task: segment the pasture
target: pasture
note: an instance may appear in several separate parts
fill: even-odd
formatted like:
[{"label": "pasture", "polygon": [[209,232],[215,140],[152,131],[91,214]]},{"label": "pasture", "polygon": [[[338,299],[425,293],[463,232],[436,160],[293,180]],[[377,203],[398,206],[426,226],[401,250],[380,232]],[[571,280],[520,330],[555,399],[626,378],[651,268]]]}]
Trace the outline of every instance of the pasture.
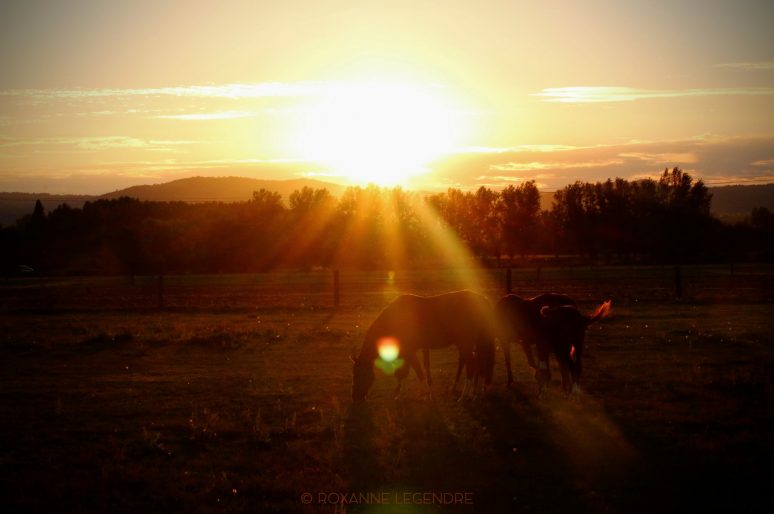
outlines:
[{"label": "pasture", "polygon": [[458,357],[452,348],[431,353],[435,398],[427,399],[412,373],[399,400],[392,399],[394,378],[379,374],[365,406],[352,407],[350,353],[361,345],[363,333],[380,310],[401,292],[432,294],[472,286],[495,301],[503,292],[503,270],[341,273],[341,304],[335,309],[329,272],[278,273],[258,275],[164,277],[164,308],[157,308],[157,282],[153,277],[65,278],[13,278],[0,283],[0,502],[7,512],[580,512],[629,513],[638,512],[769,511],[769,471],[774,451],[774,267],[759,266],[683,268],[684,299],[674,301],[673,269],[656,267],[547,268],[514,270],[513,291],[524,296],[551,291],[570,293],[586,313],[606,298],[613,299],[613,315],[588,329],[582,395],[568,398],[560,392],[556,368],[551,390],[540,400],[521,348],[511,347],[516,385],[506,390],[502,352],[497,353],[494,388],[488,397],[459,403],[449,391]]}]

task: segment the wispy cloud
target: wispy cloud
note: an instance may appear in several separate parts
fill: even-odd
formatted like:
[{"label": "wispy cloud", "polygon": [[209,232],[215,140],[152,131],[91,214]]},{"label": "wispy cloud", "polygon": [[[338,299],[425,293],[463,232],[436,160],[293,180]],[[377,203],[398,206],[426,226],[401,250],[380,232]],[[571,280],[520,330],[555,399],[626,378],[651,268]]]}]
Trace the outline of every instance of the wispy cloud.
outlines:
[{"label": "wispy cloud", "polygon": [[637,159],[653,163],[661,164],[666,163],[679,163],[686,164],[699,162],[696,154],[687,152],[683,153],[654,153],[632,152],[624,152],[619,154],[621,157]]},{"label": "wispy cloud", "polygon": [[608,159],[606,160],[584,162],[545,162],[541,161],[525,162],[509,162],[501,164],[492,164],[489,169],[501,171],[521,171],[573,169],[582,168],[601,168],[621,164],[625,161],[621,159]]},{"label": "wispy cloud", "polygon": [[103,137],[97,136],[95,137],[61,137],[26,139],[18,139],[6,137],[0,138],[0,148],[26,147],[33,146],[68,146],[74,149],[95,151],[96,150],[119,149],[140,149],[160,151],[174,151],[173,147],[200,143],[199,141],[179,140],[153,140],[122,136],[109,136]]},{"label": "wispy cloud", "polygon": [[115,97],[153,96],[197,97],[243,99],[247,98],[308,96],[318,94],[329,86],[324,83],[316,82],[305,82],[289,83],[270,82],[266,83],[243,84],[239,83],[216,85],[200,85],[147,88],[123,89],[114,88],[44,89],[26,89],[4,90],[0,91],[0,96],[32,97],[38,99],[65,99]]},{"label": "wispy cloud", "polygon": [[474,152],[449,156],[434,165],[432,177],[439,182],[453,184],[457,187],[474,188],[485,184],[489,187],[502,187],[510,183],[537,180],[548,190],[560,188],[577,180],[588,181],[601,181],[616,177],[631,179],[659,176],[664,169],[678,166],[709,184],[774,182],[774,161],[771,150],[774,146],[774,135],[755,137],[729,137],[713,134],[702,134],[687,139],[651,141],[637,140],[616,144],[599,145],[552,151]]},{"label": "wispy cloud", "polygon": [[476,154],[474,153],[489,154],[516,153],[525,152],[553,152],[578,149],[580,147],[554,144],[544,144],[540,145],[521,145],[509,147],[487,147],[483,146],[467,147],[458,148],[454,153],[465,154]]},{"label": "wispy cloud", "polygon": [[753,61],[751,62],[736,62],[716,64],[714,67],[731,69],[743,71],[765,71],[774,70],[774,61]]},{"label": "wispy cloud", "polygon": [[137,138],[118,136],[112,137],[94,137],[76,138],[72,139],[68,138],[63,138],[61,142],[67,144],[74,144],[76,147],[88,150],[95,150],[119,148],[149,148],[154,145],[145,140]]},{"label": "wispy cloud", "polygon": [[241,99],[268,97],[301,97],[331,95],[345,95],[366,92],[376,95],[386,95],[409,89],[417,89],[434,91],[445,89],[445,85],[432,83],[415,85],[363,82],[301,81],[296,82],[231,83],[227,84],[175,86],[148,88],[83,88],[61,89],[22,89],[0,90],[0,96],[13,97],[26,97],[43,100],[101,98],[110,97],[157,97],[162,96]]},{"label": "wispy cloud", "polygon": [[193,121],[218,120],[233,119],[250,117],[254,116],[256,113],[248,111],[223,111],[219,112],[196,113],[169,115],[158,115],[153,118],[160,119]]},{"label": "wispy cloud", "polygon": [[774,95],[774,88],[768,87],[733,88],[710,88],[665,90],[610,86],[575,86],[571,87],[547,88],[531,95],[541,98],[545,102],[572,103],[590,103],[625,102],[646,99],[655,99],[685,97],[718,96],[759,96]]}]

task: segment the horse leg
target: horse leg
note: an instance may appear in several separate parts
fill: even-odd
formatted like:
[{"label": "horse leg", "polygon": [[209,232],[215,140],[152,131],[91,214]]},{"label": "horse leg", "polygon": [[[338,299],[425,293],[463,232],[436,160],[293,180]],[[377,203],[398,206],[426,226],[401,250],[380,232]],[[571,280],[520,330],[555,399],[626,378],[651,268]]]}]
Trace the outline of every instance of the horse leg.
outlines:
[{"label": "horse leg", "polygon": [[458,364],[454,383],[452,387],[452,393],[456,393],[459,384],[459,380],[461,375],[462,370],[465,364],[465,362],[462,350],[460,349],[458,359]]},{"label": "horse leg", "polygon": [[531,347],[532,346],[530,341],[526,339],[521,339],[520,342],[526,357],[527,357],[528,364],[531,368],[536,369],[536,365]]},{"label": "horse leg", "polygon": [[513,378],[511,365],[510,346],[510,339],[504,339],[502,344],[507,375],[507,387],[510,388],[514,381]]},{"label": "horse leg", "polygon": [[562,357],[557,356],[559,363],[562,376],[562,388],[565,394],[569,394],[571,389],[572,376],[574,375],[574,369],[573,363],[568,351],[562,354]]},{"label": "horse leg", "polygon": [[550,374],[549,357],[549,345],[544,341],[538,341],[537,348],[538,364],[535,370],[535,374],[538,390],[538,397],[542,396],[543,391],[550,383],[551,378]]},{"label": "horse leg", "polygon": [[432,399],[432,382],[430,366],[429,355],[429,348],[423,349],[424,366],[427,377],[426,383],[427,385],[427,391],[428,397]]},{"label": "horse leg", "polygon": [[412,357],[406,357],[406,361],[403,366],[397,369],[394,374],[397,380],[397,384],[394,393],[394,398],[397,399],[399,398],[401,392],[403,380],[407,377],[409,373],[411,368],[413,368],[419,377],[422,377],[423,375],[421,370],[417,368],[416,363],[416,357],[414,356]]},{"label": "horse leg", "polygon": [[458,401],[461,401],[469,395],[475,396],[475,384],[473,380],[476,375],[476,369],[477,361],[472,351],[465,352],[464,358],[461,357],[460,362],[466,369],[465,385]]},{"label": "horse leg", "polygon": [[479,394],[479,389],[483,379],[481,372],[482,364],[478,354],[474,354],[471,360],[470,367],[467,374],[468,378],[471,382],[472,388],[471,399],[476,399]]},{"label": "horse leg", "polygon": [[574,354],[573,379],[572,392],[577,394],[581,392],[580,383],[580,378],[582,366],[583,340],[581,339],[575,343],[574,348]]},{"label": "horse leg", "polygon": [[572,381],[575,374],[573,359],[574,359],[573,339],[570,334],[562,332],[556,335],[552,342],[553,349],[558,361],[562,375],[562,388],[565,394],[569,394],[572,386]]},{"label": "horse leg", "polygon": [[410,365],[414,370],[420,382],[425,383],[425,375],[423,371],[422,367],[419,361],[416,357],[417,356],[413,356],[407,359]]}]

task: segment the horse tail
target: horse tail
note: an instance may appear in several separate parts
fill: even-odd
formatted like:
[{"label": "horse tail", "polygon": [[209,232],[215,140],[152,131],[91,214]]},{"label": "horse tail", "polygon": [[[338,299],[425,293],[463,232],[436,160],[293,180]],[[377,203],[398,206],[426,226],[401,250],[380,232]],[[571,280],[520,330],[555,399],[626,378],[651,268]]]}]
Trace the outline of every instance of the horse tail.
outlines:
[{"label": "horse tail", "polygon": [[611,304],[612,300],[607,300],[598,307],[589,317],[589,325],[609,315],[612,309]]}]

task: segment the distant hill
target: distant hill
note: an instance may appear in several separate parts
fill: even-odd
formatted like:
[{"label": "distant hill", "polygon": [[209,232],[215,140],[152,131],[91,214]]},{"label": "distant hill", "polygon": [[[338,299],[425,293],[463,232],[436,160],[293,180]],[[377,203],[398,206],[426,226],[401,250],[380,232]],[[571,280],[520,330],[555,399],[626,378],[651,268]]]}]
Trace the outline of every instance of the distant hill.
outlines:
[{"label": "distant hill", "polygon": [[[81,208],[85,202],[101,199],[111,199],[126,196],[149,201],[182,201],[194,203],[214,201],[227,202],[245,201],[252,197],[252,192],[261,188],[278,192],[286,199],[293,191],[305,187],[326,188],[335,196],[341,195],[346,186],[338,184],[308,179],[282,180],[264,180],[240,177],[193,177],[156,185],[135,186],[98,196],[82,195],[55,195],[44,193],[15,193],[0,192],[0,223],[4,226],[13,225],[20,217],[32,213],[36,200],[40,199],[48,213],[65,202],[73,208]],[[774,184],[761,185],[709,187],[713,195],[712,210],[714,215],[726,221],[735,221],[748,216],[754,207],[767,207],[774,212]],[[547,211],[551,207],[554,192],[541,192],[541,207]]]},{"label": "distant hill", "polygon": [[135,186],[102,195],[98,198],[111,199],[126,196],[147,201],[182,201],[191,203],[210,202],[233,202],[251,200],[253,191],[264,189],[280,193],[286,200],[293,191],[308,187],[317,189],[326,188],[334,195],[339,195],[345,187],[338,184],[308,179],[280,180],[264,180],[241,177],[192,177],[155,185],[147,185]]},{"label": "distant hill", "polygon": [[305,187],[318,188],[326,188],[335,196],[339,195],[346,187],[338,184],[309,179],[279,180],[264,180],[241,177],[192,177],[155,185],[143,185],[126,188],[102,195],[56,195],[45,193],[34,193],[0,192],[0,225],[7,226],[15,224],[16,220],[32,212],[36,201],[40,199],[47,213],[64,203],[74,208],[80,208],[88,201],[103,199],[113,199],[126,196],[145,201],[182,201],[191,203],[210,202],[234,202],[250,200],[253,192],[262,188],[280,193],[286,200],[293,191]]},{"label": "distant hill", "polygon": [[765,207],[774,212],[774,184],[767,184],[763,185],[736,185],[708,188],[713,195],[711,206],[713,213],[722,219],[731,220],[739,220],[749,215],[753,207]]},{"label": "distant hill", "polygon": [[97,196],[81,195],[58,195],[43,193],[32,193],[0,192],[0,225],[5,226],[14,225],[17,219],[33,212],[36,201],[39,199],[48,213],[52,210],[65,203],[74,208],[81,208],[86,201],[95,200]]}]

